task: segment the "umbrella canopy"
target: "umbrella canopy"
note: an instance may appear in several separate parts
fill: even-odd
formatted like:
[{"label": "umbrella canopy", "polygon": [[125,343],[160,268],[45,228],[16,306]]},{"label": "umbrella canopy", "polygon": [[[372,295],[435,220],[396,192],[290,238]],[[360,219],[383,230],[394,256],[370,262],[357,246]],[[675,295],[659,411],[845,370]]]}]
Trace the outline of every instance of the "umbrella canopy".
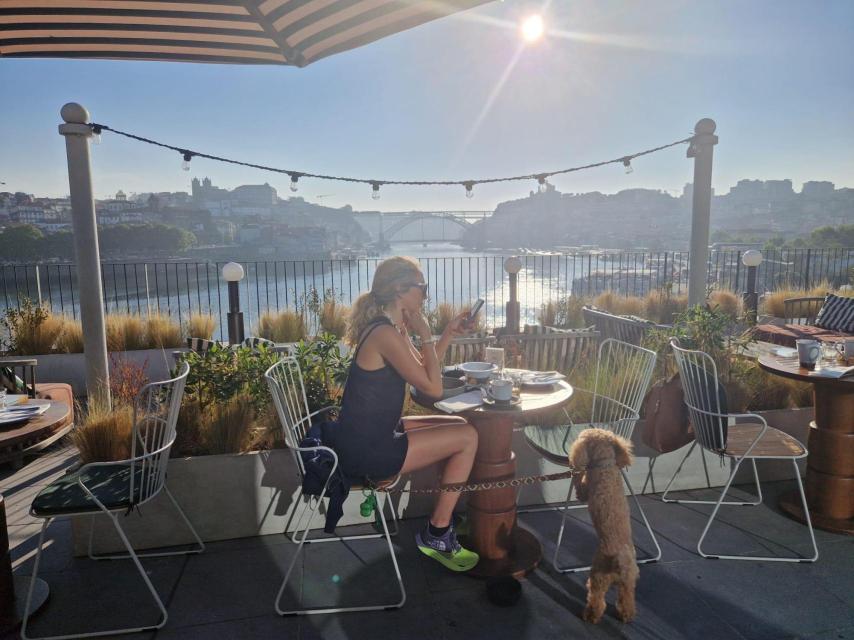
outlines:
[{"label": "umbrella canopy", "polygon": [[355,48],[435,19],[482,4],[490,0],[191,0],[180,2],[149,0],[50,0],[41,2],[6,0],[0,3],[0,57],[48,57],[93,58],[304,66],[324,57]]}]

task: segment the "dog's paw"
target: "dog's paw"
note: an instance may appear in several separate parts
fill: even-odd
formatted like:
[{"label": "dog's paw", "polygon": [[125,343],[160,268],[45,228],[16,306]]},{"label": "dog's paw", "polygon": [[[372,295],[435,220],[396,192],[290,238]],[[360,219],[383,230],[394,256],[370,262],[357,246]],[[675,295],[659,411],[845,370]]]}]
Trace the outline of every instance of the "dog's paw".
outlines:
[{"label": "dog's paw", "polygon": [[620,621],[624,623],[630,622],[634,619],[636,612],[634,607],[620,607],[618,603],[617,610],[617,616]]},{"label": "dog's paw", "polygon": [[593,624],[598,624],[601,619],[603,614],[592,607],[588,606],[585,609],[582,615],[583,621]]}]

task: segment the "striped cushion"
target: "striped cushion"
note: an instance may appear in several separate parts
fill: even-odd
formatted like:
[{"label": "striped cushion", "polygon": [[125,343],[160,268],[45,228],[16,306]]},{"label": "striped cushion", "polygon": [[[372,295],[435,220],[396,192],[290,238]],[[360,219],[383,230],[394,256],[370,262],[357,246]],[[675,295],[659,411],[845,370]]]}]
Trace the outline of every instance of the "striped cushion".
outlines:
[{"label": "striped cushion", "polygon": [[828,293],[823,304],[816,317],[815,326],[825,329],[835,331],[840,331],[848,333],[854,333],[854,298],[847,298]]},{"label": "striped cushion", "polygon": [[215,345],[222,345],[219,342],[200,338],[187,338],[186,341],[187,347],[192,351],[202,354],[208,351]]},{"label": "striped cushion", "polygon": [[261,345],[265,345],[269,348],[275,346],[275,342],[265,338],[252,336],[247,338],[242,342],[242,346],[250,348],[254,350],[258,350]]}]

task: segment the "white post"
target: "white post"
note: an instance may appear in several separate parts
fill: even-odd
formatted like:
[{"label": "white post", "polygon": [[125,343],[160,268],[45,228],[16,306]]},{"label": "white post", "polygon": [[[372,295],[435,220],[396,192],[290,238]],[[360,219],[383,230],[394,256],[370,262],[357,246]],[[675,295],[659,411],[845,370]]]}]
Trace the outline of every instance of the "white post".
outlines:
[{"label": "white post", "polygon": [[66,123],[58,126],[60,135],[65,136],[67,156],[74,245],[86,366],[86,383],[90,402],[101,402],[106,409],[111,409],[109,375],[99,249],[90,164],[89,139],[93,134],[89,125],[89,113],[84,107],[76,103],[66,103],[61,110],[61,116]]},{"label": "white post", "polygon": [[688,306],[702,305],[706,296],[707,272],[709,253],[710,210],[711,202],[711,183],[714,145],[719,141],[715,134],[716,124],[712,119],[703,118],[695,126],[695,136],[688,149],[687,156],[694,159],[693,199],[689,265]]}]

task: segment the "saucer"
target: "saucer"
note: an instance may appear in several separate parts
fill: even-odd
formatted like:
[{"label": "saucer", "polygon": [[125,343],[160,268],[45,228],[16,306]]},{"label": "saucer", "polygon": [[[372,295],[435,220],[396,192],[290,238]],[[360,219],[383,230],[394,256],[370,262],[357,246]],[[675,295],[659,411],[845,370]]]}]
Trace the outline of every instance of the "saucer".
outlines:
[{"label": "saucer", "polygon": [[483,400],[484,404],[488,405],[495,408],[511,408],[516,406],[520,404],[521,399],[518,395],[514,395],[511,400],[507,401],[495,400],[490,398],[484,393]]}]

